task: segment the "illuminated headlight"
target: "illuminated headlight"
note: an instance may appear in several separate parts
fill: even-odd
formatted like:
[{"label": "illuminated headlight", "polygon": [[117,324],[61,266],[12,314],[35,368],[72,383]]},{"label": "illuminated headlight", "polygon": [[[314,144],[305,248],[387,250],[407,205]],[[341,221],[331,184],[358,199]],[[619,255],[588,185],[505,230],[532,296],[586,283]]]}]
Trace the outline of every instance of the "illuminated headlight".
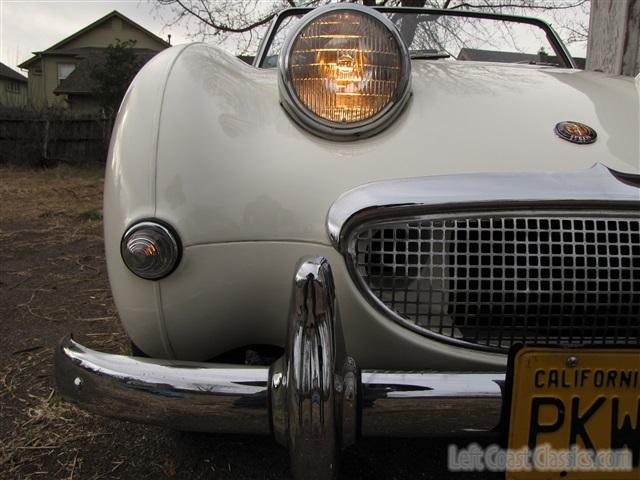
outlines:
[{"label": "illuminated headlight", "polygon": [[135,274],[143,279],[156,280],[162,278],[170,274],[176,267],[180,259],[180,246],[177,236],[167,227],[159,223],[148,221],[143,221],[129,228],[123,237],[121,244],[121,256],[126,266]]},{"label": "illuminated headlight", "polygon": [[314,10],[305,16],[287,39],[279,60],[279,82],[282,104],[297,122],[310,131],[331,138],[345,138],[375,134],[390,123],[400,112],[409,96],[410,88],[410,61],[407,49],[393,23],[375,10],[358,5],[334,4]]}]

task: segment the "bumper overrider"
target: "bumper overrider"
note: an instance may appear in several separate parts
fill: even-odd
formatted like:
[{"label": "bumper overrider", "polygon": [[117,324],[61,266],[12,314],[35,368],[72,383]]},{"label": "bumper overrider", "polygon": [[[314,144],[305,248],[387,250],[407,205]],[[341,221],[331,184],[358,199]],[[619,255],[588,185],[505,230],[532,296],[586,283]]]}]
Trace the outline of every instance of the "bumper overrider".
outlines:
[{"label": "bumper overrider", "polygon": [[356,360],[346,354],[330,265],[323,257],[304,258],[295,272],[289,315],[287,341],[284,355],[269,367],[260,367],[150,359],[103,353],[86,348],[69,337],[63,339],[55,353],[55,372],[59,392],[67,399],[92,412],[114,418],[186,430],[227,433],[273,434],[275,440],[289,449],[292,474],[297,478],[330,478],[336,473],[340,451],[354,443],[359,436],[419,436],[496,430],[500,422],[504,373],[395,372],[359,370]]}]

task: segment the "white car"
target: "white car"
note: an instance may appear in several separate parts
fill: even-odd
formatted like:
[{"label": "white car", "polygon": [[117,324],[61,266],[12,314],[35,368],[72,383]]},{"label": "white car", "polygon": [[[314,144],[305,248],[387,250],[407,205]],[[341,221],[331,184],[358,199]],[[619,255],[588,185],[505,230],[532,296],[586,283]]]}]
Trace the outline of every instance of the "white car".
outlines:
[{"label": "white car", "polygon": [[[638,382],[640,327],[640,213],[639,90],[633,79],[579,70],[551,26],[537,19],[463,11],[333,5],[315,9],[288,9],[276,17],[252,67],[206,43],[177,46],[158,54],[135,78],[120,109],[111,144],[104,193],[106,258],[113,296],[136,357],[99,353],[65,337],[55,355],[59,391],[83,407],[104,415],[188,430],[271,434],[290,450],[293,476],[301,478],[334,476],[340,452],[360,435],[420,435],[502,430],[510,447],[551,445],[639,449],[625,429],[640,401]],[[590,421],[610,433],[596,435],[583,413],[600,395],[605,406]],[[543,420],[542,407],[556,409],[556,420]],[[239,356],[254,359],[248,364],[220,363]]]}]

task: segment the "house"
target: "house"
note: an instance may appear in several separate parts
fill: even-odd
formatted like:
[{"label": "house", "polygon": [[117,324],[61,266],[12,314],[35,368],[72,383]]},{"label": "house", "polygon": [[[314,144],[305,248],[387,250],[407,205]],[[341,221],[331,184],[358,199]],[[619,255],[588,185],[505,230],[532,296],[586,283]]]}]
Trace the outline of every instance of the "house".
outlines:
[{"label": "house", "polygon": [[117,11],[113,11],[100,19],[43,51],[35,52],[33,57],[22,63],[19,67],[28,71],[28,103],[35,108],[62,108],[80,112],[96,112],[100,110],[97,102],[92,96],[94,83],[91,77],[92,69],[104,59],[104,53],[109,45],[130,40],[135,41],[134,53],[145,61],[171,45],[167,42]]},{"label": "house", "polygon": [[4,64],[0,63],[0,106],[7,107],[24,107],[27,103],[27,78]]},{"label": "house", "polygon": [[[82,52],[77,54],[76,58],[77,62],[72,72],[65,78],[60,80],[57,87],[53,91],[54,95],[65,100],[67,108],[74,113],[92,113],[99,112],[101,108],[97,100],[94,96],[96,82],[92,74],[95,68],[100,66],[105,60],[105,53],[106,49],[95,48],[84,48]],[[159,52],[157,50],[132,48],[137,58],[136,63],[139,68]]]},{"label": "house", "polygon": [[[530,54],[518,52],[498,51],[467,48],[462,48],[459,53],[457,59],[460,60],[468,60],[486,62],[511,63],[520,63],[524,64],[540,62],[553,64],[558,62],[558,58],[553,55],[549,55],[542,52],[535,54]],[[585,58],[578,58],[574,57],[577,67],[583,69],[585,68]]]}]

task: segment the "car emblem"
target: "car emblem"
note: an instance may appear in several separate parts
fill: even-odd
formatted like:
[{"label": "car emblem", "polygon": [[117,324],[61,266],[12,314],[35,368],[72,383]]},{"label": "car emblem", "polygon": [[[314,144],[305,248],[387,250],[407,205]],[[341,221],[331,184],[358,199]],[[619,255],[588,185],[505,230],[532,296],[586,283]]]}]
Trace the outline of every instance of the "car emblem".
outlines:
[{"label": "car emblem", "polygon": [[567,141],[578,144],[590,144],[595,142],[597,138],[597,134],[595,130],[587,125],[578,122],[570,121],[564,121],[556,124],[555,129],[556,134]]}]

